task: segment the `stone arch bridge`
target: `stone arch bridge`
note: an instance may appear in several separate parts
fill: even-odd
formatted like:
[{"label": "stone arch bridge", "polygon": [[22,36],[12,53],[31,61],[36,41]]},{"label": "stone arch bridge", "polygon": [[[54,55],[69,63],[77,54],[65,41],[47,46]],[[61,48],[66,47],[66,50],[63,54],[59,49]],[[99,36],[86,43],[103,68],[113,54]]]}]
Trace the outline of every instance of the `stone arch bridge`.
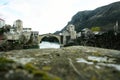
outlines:
[{"label": "stone arch bridge", "polygon": [[48,37],[53,37],[57,39],[59,44],[62,46],[63,44],[62,45],[62,40],[60,35],[57,35],[49,33],[47,34],[45,34],[39,35],[39,39],[38,37],[39,44],[41,42],[43,38]]}]

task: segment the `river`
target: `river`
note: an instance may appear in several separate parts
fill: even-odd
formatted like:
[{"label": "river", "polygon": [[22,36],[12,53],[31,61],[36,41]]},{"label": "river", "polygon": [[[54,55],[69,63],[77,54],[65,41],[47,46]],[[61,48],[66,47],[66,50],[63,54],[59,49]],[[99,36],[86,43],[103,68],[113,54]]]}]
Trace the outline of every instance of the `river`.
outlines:
[{"label": "river", "polygon": [[49,42],[45,41],[42,41],[39,45],[40,49],[47,48],[60,48],[60,44],[58,43]]}]

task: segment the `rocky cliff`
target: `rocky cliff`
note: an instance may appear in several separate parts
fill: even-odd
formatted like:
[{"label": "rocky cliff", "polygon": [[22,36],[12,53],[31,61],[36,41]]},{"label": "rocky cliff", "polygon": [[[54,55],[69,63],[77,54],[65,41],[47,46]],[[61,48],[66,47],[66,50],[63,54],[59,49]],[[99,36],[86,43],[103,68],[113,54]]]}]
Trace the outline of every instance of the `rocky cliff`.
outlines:
[{"label": "rocky cliff", "polygon": [[[107,5],[97,8],[94,10],[90,10],[80,11],[75,14],[72,18],[71,21],[70,20],[66,26],[70,24],[76,25],[75,26],[75,28],[77,32],[81,31],[81,29],[86,28],[96,27],[100,27],[101,29],[101,30],[105,31],[108,30],[113,29],[114,24],[115,26],[116,21],[120,22],[120,1]],[[64,27],[60,32],[64,30],[66,27]],[[59,33],[58,31],[55,33]]]}]

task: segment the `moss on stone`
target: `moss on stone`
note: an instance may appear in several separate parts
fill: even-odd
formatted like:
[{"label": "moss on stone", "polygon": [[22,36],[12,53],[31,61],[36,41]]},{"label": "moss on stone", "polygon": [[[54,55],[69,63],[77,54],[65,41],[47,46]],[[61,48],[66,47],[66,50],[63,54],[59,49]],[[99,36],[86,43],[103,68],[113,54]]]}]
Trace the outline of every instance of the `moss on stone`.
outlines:
[{"label": "moss on stone", "polygon": [[[15,80],[19,77],[22,76],[21,80],[22,79],[26,79],[27,78],[28,79],[30,74],[34,76],[30,78],[32,79],[30,80],[61,80],[61,79],[46,72],[42,70],[41,70],[35,66],[30,63],[28,63],[24,65],[20,64],[21,65],[16,65],[18,64],[14,61],[3,57],[0,57],[0,73],[1,71],[5,73],[3,74],[1,73],[0,75],[3,75],[3,77],[1,78],[0,79],[4,79],[6,78],[8,80],[12,80],[10,79]],[[6,75],[8,76],[4,78],[4,75]],[[25,71],[27,74],[24,74]],[[14,67],[15,65],[15,69]],[[11,72],[12,70],[12,74]],[[22,74],[19,74],[20,73]],[[14,77],[11,77],[12,76]]]},{"label": "moss on stone", "polygon": [[9,63],[14,63],[14,61],[13,60],[2,57],[0,57],[0,64]]},{"label": "moss on stone", "polygon": [[25,69],[33,74],[35,78],[38,78],[38,80],[61,80],[61,79],[55,76],[53,76],[46,72],[42,70],[41,70],[29,63],[24,66]]},{"label": "moss on stone", "polygon": [[11,64],[16,63],[14,61],[3,57],[0,57],[0,71],[7,71],[12,68],[13,65]]}]

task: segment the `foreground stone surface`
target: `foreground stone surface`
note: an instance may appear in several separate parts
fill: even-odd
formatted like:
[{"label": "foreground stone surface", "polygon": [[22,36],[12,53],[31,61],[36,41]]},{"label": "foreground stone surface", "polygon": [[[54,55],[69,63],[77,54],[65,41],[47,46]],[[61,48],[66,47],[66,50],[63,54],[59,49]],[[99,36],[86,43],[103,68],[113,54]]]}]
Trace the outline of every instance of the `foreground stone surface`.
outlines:
[{"label": "foreground stone surface", "polygon": [[[79,46],[71,46],[73,47],[68,47],[57,49],[37,49],[19,50],[15,50],[7,52],[0,52],[0,57],[5,57],[5,58],[14,60],[16,63],[24,65],[28,64],[32,64],[34,66],[38,68],[44,72],[46,72],[50,74],[51,75],[57,76],[63,80],[119,80],[120,78],[120,51],[105,49],[91,47]],[[27,72],[22,71],[26,74]],[[43,79],[39,79],[37,80],[41,80]],[[2,75],[1,71],[0,74]],[[28,77],[29,79],[29,76]]]}]

